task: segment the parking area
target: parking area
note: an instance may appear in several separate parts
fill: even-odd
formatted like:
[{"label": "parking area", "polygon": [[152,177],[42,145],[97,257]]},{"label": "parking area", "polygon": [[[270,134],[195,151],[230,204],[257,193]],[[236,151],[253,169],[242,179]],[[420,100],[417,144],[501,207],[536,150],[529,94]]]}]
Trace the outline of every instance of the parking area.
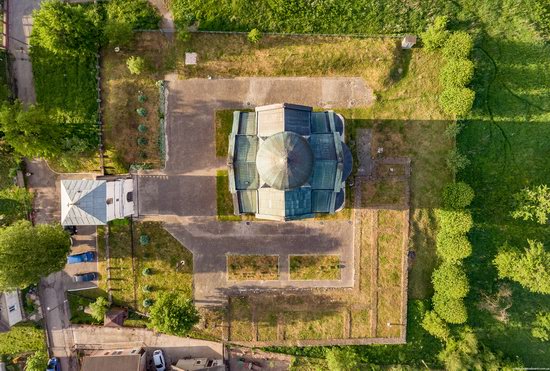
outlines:
[{"label": "parking area", "polygon": [[89,252],[93,252],[95,256],[93,261],[81,262],[66,265],[63,271],[66,274],[64,280],[65,286],[68,291],[80,290],[97,287],[97,280],[94,280],[86,282],[75,282],[73,278],[77,275],[80,275],[88,273],[98,273],[96,239],[96,226],[79,226],[77,229],[77,233],[71,236],[72,244],[70,255],[74,255]]}]

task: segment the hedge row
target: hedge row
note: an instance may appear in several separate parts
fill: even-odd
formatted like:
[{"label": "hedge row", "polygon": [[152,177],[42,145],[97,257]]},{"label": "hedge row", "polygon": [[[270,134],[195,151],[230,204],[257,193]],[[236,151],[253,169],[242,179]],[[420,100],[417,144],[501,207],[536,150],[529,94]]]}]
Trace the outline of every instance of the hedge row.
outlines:
[{"label": "hedge row", "polygon": [[468,293],[470,288],[467,276],[462,266],[462,261],[472,253],[472,247],[466,235],[473,226],[473,221],[470,212],[465,209],[473,200],[474,194],[470,186],[465,183],[460,182],[450,184],[444,189],[442,197],[443,208],[435,211],[438,227],[438,232],[436,238],[437,255],[442,259],[442,264],[433,272],[432,281],[435,293],[433,299],[434,312],[425,319],[424,327],[435,336],[442,338],[446,332],[440,321],[455,324],[460,324],[467,321],[467,313],[463,299]]}]

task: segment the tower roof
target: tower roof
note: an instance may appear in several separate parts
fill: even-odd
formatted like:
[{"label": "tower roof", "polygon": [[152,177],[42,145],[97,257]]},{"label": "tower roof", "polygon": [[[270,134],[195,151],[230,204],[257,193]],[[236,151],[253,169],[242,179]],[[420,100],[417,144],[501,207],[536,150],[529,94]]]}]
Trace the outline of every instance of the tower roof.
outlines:
[{"label": "tower roof", "polygon": [[281,132],[271,136],[261,144],[257,154],[256,161],[258,172],[262,181],[266,183],[273,188],[280,190],[287,190],[296,188],[301,186],[307,182],[311,175],[313,167],[313,153],[309,144],[305,138],[293,132]]}]

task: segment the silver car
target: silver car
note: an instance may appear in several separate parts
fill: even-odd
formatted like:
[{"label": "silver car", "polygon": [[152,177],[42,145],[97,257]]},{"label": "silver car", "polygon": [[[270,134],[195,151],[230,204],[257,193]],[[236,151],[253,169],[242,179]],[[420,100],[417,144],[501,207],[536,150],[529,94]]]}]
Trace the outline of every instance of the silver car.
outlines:
[{"label": "silver car", "polygon": [[156,370],[159,371],[165,371],[166,369],[166,364],[164,356],[162,350],[158,349],[160,350],[155,350],[153,353],[153,362]]}]

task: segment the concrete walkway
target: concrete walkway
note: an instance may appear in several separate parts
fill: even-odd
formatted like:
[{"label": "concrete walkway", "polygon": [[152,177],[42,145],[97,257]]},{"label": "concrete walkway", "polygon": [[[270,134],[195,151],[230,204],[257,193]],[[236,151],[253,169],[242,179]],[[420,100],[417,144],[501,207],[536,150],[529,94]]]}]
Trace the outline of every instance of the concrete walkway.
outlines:
[{"label": "concrete walkway", "polygon": [[9,9],[8,42],[8,50],[14,59],[12,65],[13,78],[15,81],[16,95],[24,103],[31,104],[36,102],[36,97],[33,82],[32,66],[30,60],[28,52],[29,48],[28,44],[32,26],[32,11],[39,8],[40,4],[40,0],[7,0]]}]

